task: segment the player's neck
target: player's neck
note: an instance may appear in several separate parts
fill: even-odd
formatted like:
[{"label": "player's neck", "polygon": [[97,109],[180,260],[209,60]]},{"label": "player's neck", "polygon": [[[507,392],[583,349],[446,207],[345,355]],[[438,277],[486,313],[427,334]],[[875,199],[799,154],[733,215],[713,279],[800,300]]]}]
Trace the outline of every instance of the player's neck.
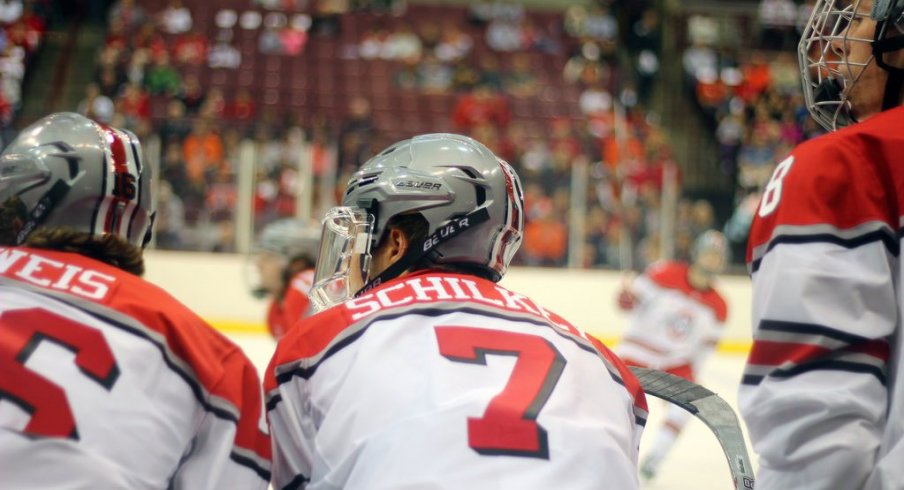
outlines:
[{"label": "player's neck", "polygon": [[693,288],[703,291],[709,289],[711,285],[711,280],[709,276],[696,267],[692,266],[688,268],[688,281]]}]

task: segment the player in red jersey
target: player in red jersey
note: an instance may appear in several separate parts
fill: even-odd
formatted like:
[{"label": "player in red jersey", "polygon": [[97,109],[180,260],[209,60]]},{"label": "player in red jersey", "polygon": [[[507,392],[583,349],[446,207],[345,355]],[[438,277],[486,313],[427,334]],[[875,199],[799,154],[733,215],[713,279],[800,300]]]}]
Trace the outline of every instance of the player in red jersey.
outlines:
[{"label": "player in red jersey", "polygon": [[311,313],[309,292],[313,283],[315,260],[319,248],[320,230],[312,227],[300,220],[290,219],[282,219],[267,225],[261,232],[257,246],[259,252],[256,264],[261,283],[258,292],[272,297],[267,316],[267,326],[274,339],[279,341],[288,329],[304,316]]},{"label": "player in red jersey", "polygon": [[0,155],[0,487],[15,489],[45,488],[62,489],[215,489],[228,488],[267,489],[270,473],[270,443],[263,417],[261,393],[255,369],[240,349],[165,292],[140,278],[144,268],[141,248],[148,242],[154,214],[150,166],[143,161],[140,144],[132,133],[96,123],[77,114],[61,113],[47,116],[26,129]]},{"label": "player in red jersey", "polygon": [[825,1],[819,0],[802,36],[799,52],[806,101],[814,118],[833,133],[802,143],[778,164],[761,200],[749,237],[747,260],[752,274],[754,345],[748,359],[739,395],[740,407],[760,462],[757,489],[902,489],[904,469],[904,393],[900,385],[904,371],[901,355],[904,350],[901,240],[904,217],[904,110],[901,106],[904,77],[904,0]]},{"label": "player in red jersey", "polygon": [[[704,362],[714,350],[723,333],[727,314],[727,307],[722,295],[715,289],[714,276],[723,271],[728,259],[728,247],[724,236],[718,231],[711,230],[701,234],[694,243],[691,264],[671,261],[655,262],[641,275],[626,283],[618,298],[621,309],[633,311],[631,321],[616,351],[627,364],[665,371],[694,382]],[[692,414],[675,405],[670,405],[664,423],[649,453],[641,464],[641,475],[648,479],[653,477]]]},{"label": "player in red jersey", "polygon": [[274,439],[274,487],[279,488],[571,488],[637,488],[637,449],[646,414],[645,398],[636,379],[606,347],[530,299],[498,285],[520,243],[523,226],[523,197],[520,182],[512,168],[480,143],[458,134],[429,134],[396,143],[370,160],[349,180],[342,206],[327,213],[311,299],[324,310],[295,326],[279,344],[265,376],[268,414]]}]

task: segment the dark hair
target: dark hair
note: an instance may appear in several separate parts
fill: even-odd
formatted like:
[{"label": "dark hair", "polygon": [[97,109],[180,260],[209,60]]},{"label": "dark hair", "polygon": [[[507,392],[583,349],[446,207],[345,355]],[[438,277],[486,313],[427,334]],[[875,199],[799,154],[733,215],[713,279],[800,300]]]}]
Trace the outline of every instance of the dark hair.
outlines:
[{"label": "dark hair", "polygon": [[23,245],[28,247],[65,252],[76,253],[105,263],[137,276],[142,276],[145,270],[142,249],[132,244],[120,236],[110,234],[98,236],[87,233],[66,228],[39,228],[29,235]]},{"label": "dark hair", "polygon": [[[143,250],[117,235],[107,235],[97,236],[89,233],[66,228],[39,228],[29,234],[21,245],[33,248],[75,253],[103,262],[140,277],[144,273]],[[28,210],[19,197],[13,197],[0,204],[0,246],[18,246],[18,236],[27,220]]]},{"label": "dark hair", "polygon": [[[495,272],[483,265],[468,262],[448,263],[438,264],[433,260],[439,252],[434,249],[415,263],[409,270],[413,271],[429,269],[476,276],[494,282],[498,276]],[[428,221],[419,212],[410,214],[396,215],[387,222],[387,230],[377,248],[383,244],[389,235],[388,230],[397,229],[403,233],[411,244],[419,244],[428,236],[429,228]]]},{"label": "dark hair", "polygon": [[21,199],[17,197],[12,197],[0,204],[0,245],[13,246],[17,245],[17,237],[22,228],[27,220],[28,213],[27,208]]}]

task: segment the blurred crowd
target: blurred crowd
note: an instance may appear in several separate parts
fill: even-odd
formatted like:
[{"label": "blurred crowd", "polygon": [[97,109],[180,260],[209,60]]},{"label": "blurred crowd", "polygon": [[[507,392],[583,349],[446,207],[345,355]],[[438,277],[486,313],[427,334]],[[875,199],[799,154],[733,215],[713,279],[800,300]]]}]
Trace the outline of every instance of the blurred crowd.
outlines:
[{"label": "blurred crowd", "polygon": [[49,14],[52,2],[48,0],[0,0],[0,143],[5,143],[12,139],[12,123],[21,107],[22,99],[22,88],[27,69],[32,62],[35,54],[41,45],[46,31],[46,20]]},{"label": "blurred crowd", "polygon": [[719,24],[715,18],[706,16],[692,16],[687,24],[689,45],[682,56],[686,84],[717,138],[720,168],[736,183],[735,208],[723,229],[732,246],[736,262],[742,262],[749,228],[761,194],[775,167],[795,145],[805,140],[822,134],[822,130],[809,115],[802,96],[799,69],[795,51],[802,28],[809,16],[814,2],[799,0],[760,0],[753,45],[737,45],[735,36],[724,36],[724,32],[738,32]]},{"label": "blurred crowd", "polygon": [[[697,233],[718,225],[710,202],[681,199],[681,176],[666,134],[650,105],[661,62],[662,26],[652,2],[599,0],[588,6],[571,6],[563,12],[535,12],[509,1],[486,0],[466,7],[407,5],[403,2],[267,1],[229,2],[229,8],[200,8],[197,0],[169,0],[164,3],[117,0],[109,11],[107,35],[97,54],[94,81],[86,87],[78,112],[132,130],[142,137],[159,136],[161,171],[157,248],[234,252],[239,174],[253,174],[253,220],[255,229],[299,211],[298,191],[313,193],[314,217],[338,199],[336,192],[364,160],[394,141],[422,132],[453,131],[474,136],[513,164],[523,178],[527,204],[526,243],[514,262],[524,265],[641,268],[662,256],[667,242],[671,256],[686,260]],[[731,172],[768,159],[755,151],[748,127],[759,121],[757,134],[796,139],[774,117],[786,85],[752,88],[742,96],[727,88],[721,96],[707,95],[705,65],[719,73],[754,71],[763,60],[728,61],[713,44],[700,43],[687,52],[688,79],[699,85],[700,107],[709,112],[724,144],[723,168]],[[267,76],[280,78],[282,99],[273,102]],[[243,81],[263,73],[266,91]],[[299,169],[308,169],[313,185],[306,185]],[[333,78],[335,73],[364,73],[359,77]],[[676,200],[663,207],[663,195],[676,194]],[[292,85],[306,85],[309,92],[297,93]],[[289,83],[293,102],[285,103]],[[736,123],[734,141],[729,121]]]}]

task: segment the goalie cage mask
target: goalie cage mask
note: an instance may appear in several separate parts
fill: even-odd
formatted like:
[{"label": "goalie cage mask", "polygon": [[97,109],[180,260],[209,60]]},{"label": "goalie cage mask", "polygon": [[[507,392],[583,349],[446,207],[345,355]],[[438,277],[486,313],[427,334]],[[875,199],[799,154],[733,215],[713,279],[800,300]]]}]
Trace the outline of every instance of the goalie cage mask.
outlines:
[{"label": "goalie cage mask", "polygon": [[[866,9],[861,0],[818,0],[804,29],[798,48],[798,55],[805,102],[813,118],[827,130],[832,131],[857,122],[851,111],[850,92],[870,64],[875,63],[888,73],[882,111],[899,105],[901,88],[904,81],[904,69],[890,65],[886,54],[904,48],[904,0],[875,0],[871,9]],[[849,34],[847,28],[854,19],[868,17],[877,22],[874,38],[856,37]],[[870,44],[873,55],[863,62],[850,61],[839,46],[850,46],[852,42]]]}]

